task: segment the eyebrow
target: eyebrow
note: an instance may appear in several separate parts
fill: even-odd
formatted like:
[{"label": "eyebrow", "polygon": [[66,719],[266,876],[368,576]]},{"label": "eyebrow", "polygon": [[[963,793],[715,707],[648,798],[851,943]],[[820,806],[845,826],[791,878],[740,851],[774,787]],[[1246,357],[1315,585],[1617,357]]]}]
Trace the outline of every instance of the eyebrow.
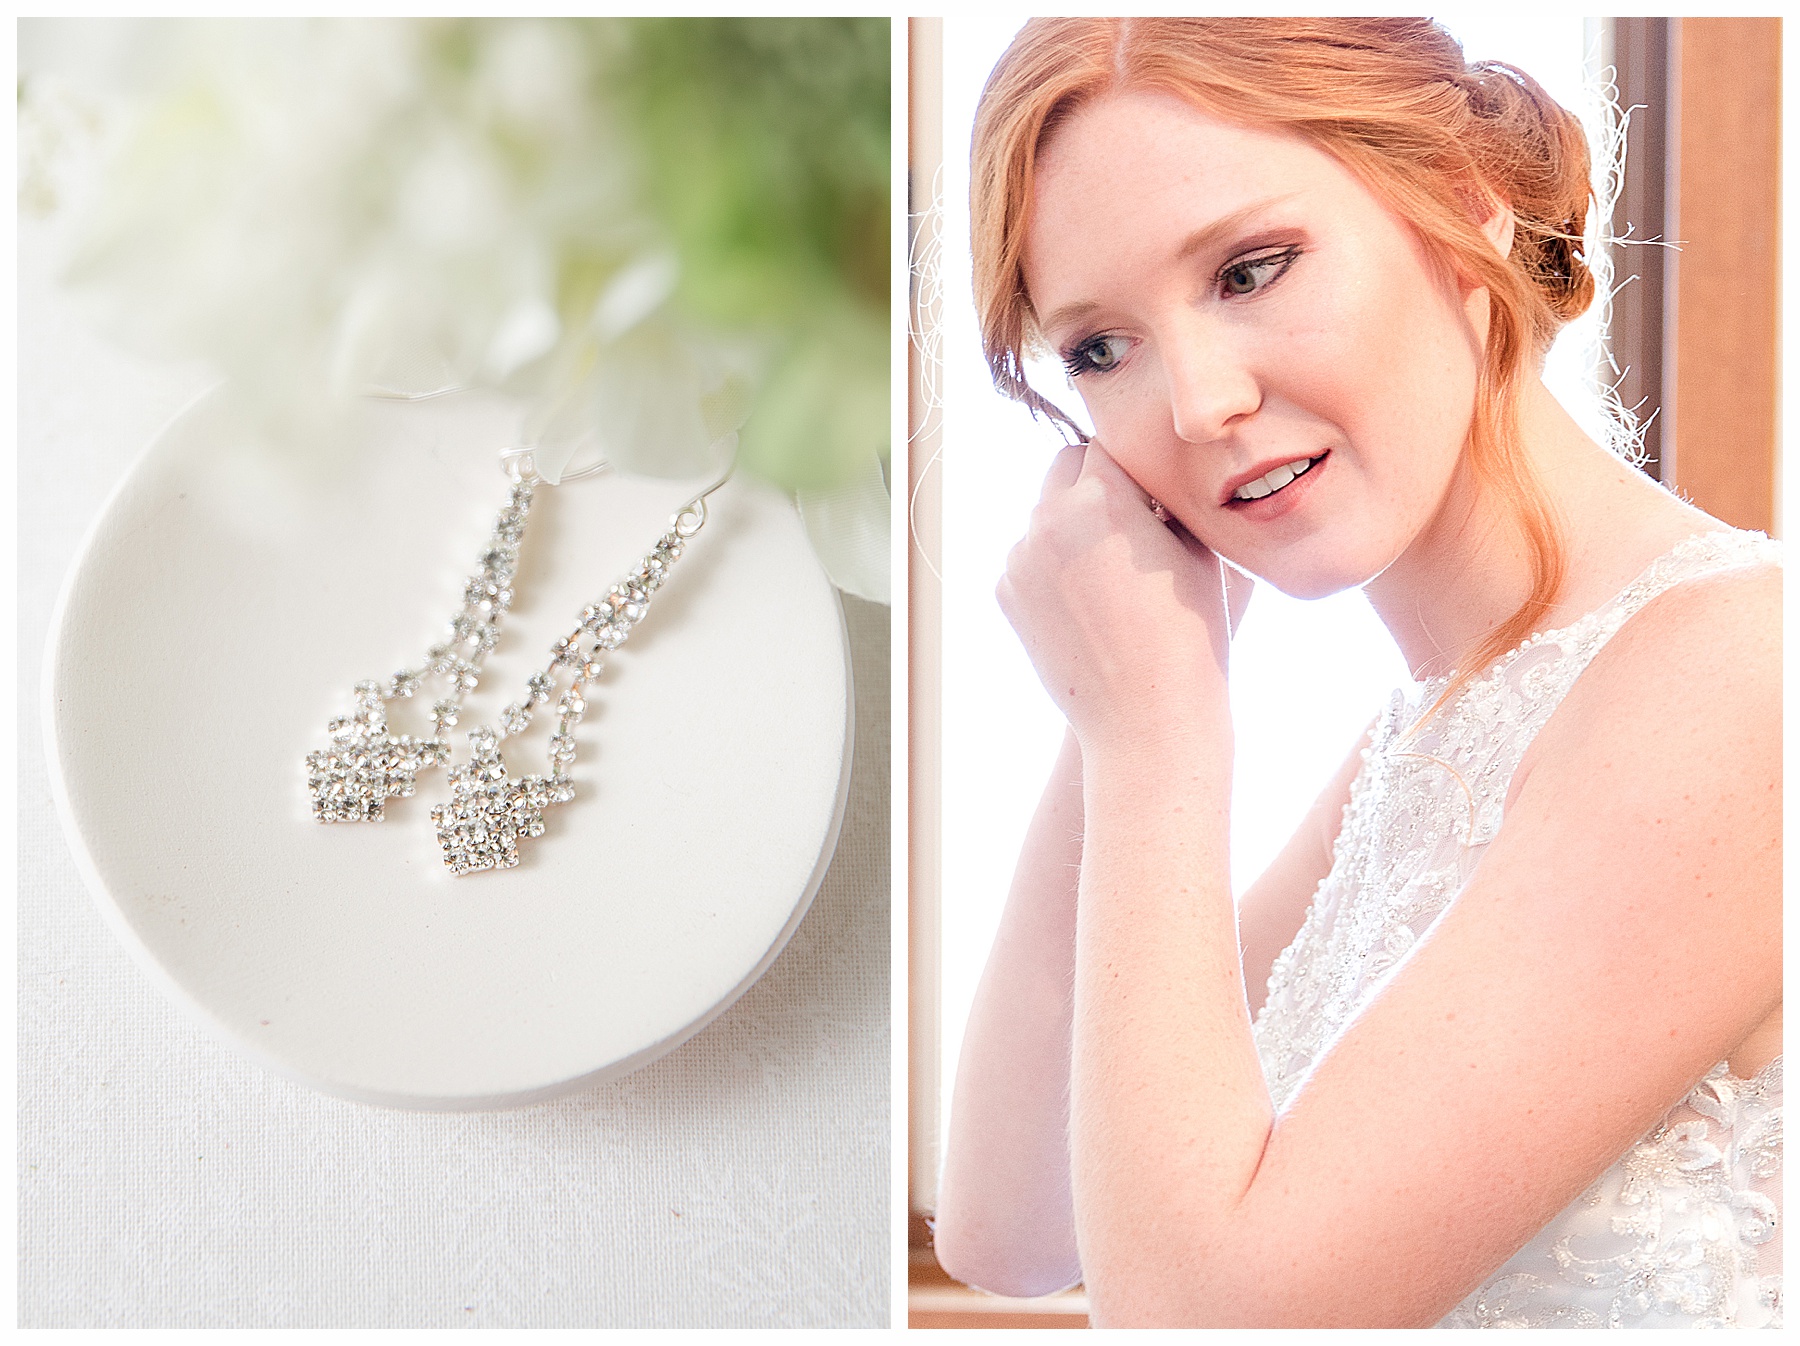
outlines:
[{"label": "eyebrow", "polygon": [[[1258,215],[1294,198],[1300,192],[1290,192],[1260,200],[1213,221],[1190,234],[1182,243],[1175,254],[1177,260],[1187,260],[1216,248],[1222,239],[1240,232],[1248,222]],[[1078,300],[1061,306],[1039,321],[1040,330],[1048,332],[1062,325],[1084,317],[1101,307],[1091,300]]]},{"label": "eyebrow", "polygon": [[1292,192],[1264,199],[1242,208],[1207,225],[1189,235],[1177,252],[1178,259],[1185,260],[1215,247],[1222,238],[1240,232],[1247,222],[1259,214],[1289,201],[1300,193]]}]

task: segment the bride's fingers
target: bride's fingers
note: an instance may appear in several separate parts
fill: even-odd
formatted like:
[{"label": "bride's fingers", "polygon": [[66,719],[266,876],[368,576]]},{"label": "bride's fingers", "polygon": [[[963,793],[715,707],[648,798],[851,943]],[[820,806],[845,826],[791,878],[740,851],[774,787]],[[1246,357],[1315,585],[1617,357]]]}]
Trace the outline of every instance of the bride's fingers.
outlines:
[{"label": "bride's fingers", "polygon": [[1166,525],[1173,523],[1173,516],[1165,512],[1158,514],[1156,505],[1149,493],[1096,441],[1090,441],[1080,476],[1084,479],[1099,480],[1111,487],[1127,493],[1141,502],[1144,509]]},{"label": "bride's fingers", "polygon": [[1178,520],[1172,520],[1166,526],[1168,530],[1182,545],[1194,564],[1205,568],[1206,574],[1221,573],[1221,582],[1227,598],[1229,589],[1228,577],[1233,573],[1230,567]]},{"label": "bride's fingers", "polygon": [[1048,499],[1053,493],[1071,486],[1080,477],[1086,455],[1086,446],[1079,444],[1071,444],[1062,449],[1055,458],[1044,479],[1040,500]]},{"label": "bride's fingers", "polygon": [[1189,531],[1180,520],[1172,516],[1166,525],[1168,531],[1178,539],[1188,551],[1197,558],[1207,558],[1213,555],[1209,548]]},{"label": "bride's fingers", "polygon": [[1090,479],[1097,478],[1114,482],[1122,481],[1130,484],[1133,490],[1141,490],[1117,462],[1096,439],[1086,445],[1086,451],[1079,476]]},{"label": "bride's fingers", "polygon": [[1196,563],[1215,568],[1219,576],[1230,635],[1235,635],[1252,594],[1255,582],[1253,578],[1225,561],[1190,532],[1179,520],[1173,519],[1167,524],[1168,531],[1178,539]]}]

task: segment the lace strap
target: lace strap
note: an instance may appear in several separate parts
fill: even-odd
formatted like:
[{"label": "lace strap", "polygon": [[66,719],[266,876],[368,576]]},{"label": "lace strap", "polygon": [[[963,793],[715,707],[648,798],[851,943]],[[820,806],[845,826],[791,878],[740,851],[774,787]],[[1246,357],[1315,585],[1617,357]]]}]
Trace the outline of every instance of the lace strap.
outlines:
[{"label": "lace strap", "polygon": [[[1731,569],[1760,564],[1783,564],[1783,546],[1760,532],[1723,529],[1687,537],[1651,562],[1626,588],[1598,608],[1564,626],[1536,633],[1502,656],[1470,684],[1456,704],[1480,700],[1480,689],[1501,682],[1511,667],[1539,646],[1554,645],[1563,650],[1570,681],[1627,620],[1657,597],[1683,582]],[[1397,727],[1420,707],[1430,705],[1449,683],[1450,675],[1441,675],[1416,684],[1410,697],[1400,692],[1386,719]]]},{"label": "lace strap", "polygon": [[1652,562],[1630,585],[1594,615],[1601,619],[1598,624],[1608,637],[1633,615],[1658,596],[1687,581],[1731,569],[1763,564],[1782,565],[1782,546],[1760,532],[1727,530],[1697,534],[1682,541]]}]

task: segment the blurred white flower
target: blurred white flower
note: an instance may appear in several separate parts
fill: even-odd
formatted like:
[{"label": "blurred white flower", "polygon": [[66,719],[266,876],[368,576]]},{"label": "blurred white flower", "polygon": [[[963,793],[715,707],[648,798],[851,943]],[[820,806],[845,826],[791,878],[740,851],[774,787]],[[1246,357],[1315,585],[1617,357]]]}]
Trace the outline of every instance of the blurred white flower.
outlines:
[{"label": "blurred white flower", "polygon": [[[670,252],[652,248],[656,228],[629,185],[628,159],[597,86],[596,52],[542,22],[465,25],[378,20],[156,22],[138,25],[146,40],[133,62],[142,100],[112,157],[65,273],[105,329],[142,351],[214,360],[271,439],[311,450],[345,400],[370,391],[414,395],[454,386],[500,386],[542,409],[568,402],[589,359],[565,346],[586,347],[644,321],[671,293]],[[626,395],[634,402],[694,396],[691,377],[639,363]],[[659,466],[648,444],[631,455],[641,471]],[[611,297],[603,322],[592,322],[596,292]]]},{"label": "blurred white flower", "polygon": [[802,517],[819,558],[838,588],[862,598],[882,604],[890,603],[890,487],[879,459],[870,457],[865,472],[855,480],[831,487],[798,491],[797,498]]},{"label": "blurred white flower", "polygon": [[[608,93],[624,30],[589,20],[310,20],[30,20],[21,25],[21,205],[44,211],[59,205],[52,160],[81,120],[83,84],[116,110],[109,159],[84,210],[64,275],[105,330],[136,349],[169,357],[204,357],[220,368],[244,418],[270,443],[313,456],[332,452],[340,416],[359,395],[416,396],[469,385],[498,389],[524,402],[524,441],[550,473],[595,452],[628,471],[687,476],[708,472],[768,381],[767,425],[747,442],[758,464],[847,432],[878,474],[886,423],[859,382],[828,389],[831,351],[871,341],[856,322],[826,315],[813,345],[775,347],[757,331],[722,334],[678,313],[679,251],[645,201],[633,137]],[[817,507],[808,520],[846,517],[843,507]],[[861,554],[856,546],[820,545],[821,556]],[[848,529],[866,535],[869,506]],[[870,421],[881,435],[864,447]]]}]

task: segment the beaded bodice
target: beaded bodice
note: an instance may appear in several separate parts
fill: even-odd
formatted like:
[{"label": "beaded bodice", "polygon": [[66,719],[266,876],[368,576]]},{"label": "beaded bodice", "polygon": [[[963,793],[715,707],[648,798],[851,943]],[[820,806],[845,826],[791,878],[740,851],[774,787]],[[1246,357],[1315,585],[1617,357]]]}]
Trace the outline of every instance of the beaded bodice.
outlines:
[{"label": "beaded bodice", "polygon": [[[1780,562],[1780,547],[1758,534],[1724,531],[1690,537],[1656,560],[1620,595],[1567,627],[1534,636],[1505,656],[1414,732],[1413,723],[1445,690],[1441,679],[1396,692],[1375,726],[1346,807],[1331,866],[1295,939],[1274,963],[1254,1034],[1274,1105],[1283,1109],[1316,1059],[1459,893],[1501,825],[1507,790],[1527,747],[1599,650],[1641,607],[1676,584],[1730,568]],[[1779,1323],[1778,1215],[1781,1075],[1779,1058],[1754,1081],[1736,1080],[1722,1064],[1579,1199],[1457,1308],[1443,1326],[1578,1326],[1775,1325]]]}]

